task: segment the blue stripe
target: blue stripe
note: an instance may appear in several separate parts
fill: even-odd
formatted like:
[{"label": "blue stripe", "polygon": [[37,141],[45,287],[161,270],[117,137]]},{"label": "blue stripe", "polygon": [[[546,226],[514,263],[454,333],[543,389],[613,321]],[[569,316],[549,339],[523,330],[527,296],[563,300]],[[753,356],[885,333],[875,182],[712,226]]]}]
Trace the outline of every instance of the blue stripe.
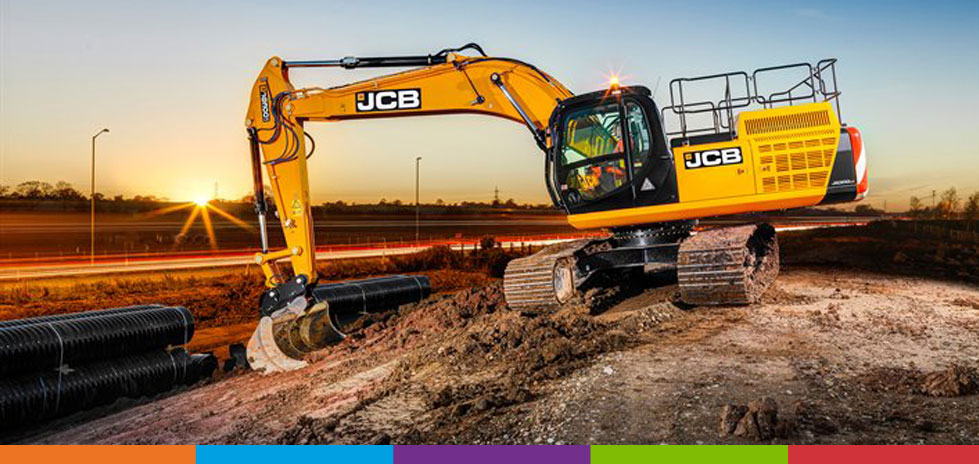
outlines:
[{"label": "blue stripe", "polygon": [[305,463],[309,464],[320,463],[344,462],[362,464],[393,464],[393,446],[342,446],[338,445],[326,446],[196,446],[196,464],[223,464],[227,463],[242,464],[248,464]]}]

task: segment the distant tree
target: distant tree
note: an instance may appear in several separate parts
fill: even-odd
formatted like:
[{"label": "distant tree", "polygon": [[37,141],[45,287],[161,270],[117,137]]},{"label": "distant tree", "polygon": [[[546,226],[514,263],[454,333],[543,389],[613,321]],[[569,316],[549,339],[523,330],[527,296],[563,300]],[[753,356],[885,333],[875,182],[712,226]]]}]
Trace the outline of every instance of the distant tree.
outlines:
[{"label": "distant tree", "polygon": [[948,219],[953,217],[958,209],[961,201],[955,188],[953,186],[941,193],[939,204],[937,206],[938,211],[942,217]]},{"label": "distant tree", "polygon": [[53,188],[48,182],[34,181],[27,181],[17,185],[15,189],[15,193],[19,198],[26,199],[43,199],[50,198],[53,193]]},{"label": "distant tree", "polygon": [[885,212],[882,210],[876,209],[869,205],[863,204],[856,206],[854,213],[867,216],[876,216],[881,215]]},{"label": "distant tree", "polygon": [[915,196],[910,197],[910,215],[915,218],[920,217],[924,209],[924,206],[921,200]]},{"label": "distant tree", "polygon": [[505,207],[510,208],[517,208],[518,206],[516,202],[511,198],[512,199],[508,199],[504,204]]},{"label": "distant tree", "polygon": [[97,192],[93,194],[93,196],[96,201],[102,201],[105,199],[105,195],[101,193]]},{"label": "distant tree", "polygon": [[9,192],[10,192],[10,187],[5,185],[0,184],[0,198],[5,198],[7,197]]},{"label": "distant tree", "polygon": [[445,204],[444,200],[440,198],[438,198],[435,203],[436,206],[444,206]]},{"label": "distant tree", "polygon": [[114,195],[113,200],[115,202],[123,202],[124,200],[124,196],[121,194],[119,194],[115,196]]},{"label": "distant tree", "polygon": [[60,200],[81,200],[85,197],[70,184],[64,181],[60,181],[55,184],[53,193],[54,197]]},{"label": "distant tree", "polygon": [[390,203],[390,204],[394,206],[400,206],[402,205],[402,201],[400,200],[395,200]]},{"label": "distant tree", "polygon": [[979,219],[979,190],[968,197],[963,213],[964,218],[970,221],[974,221]]}]

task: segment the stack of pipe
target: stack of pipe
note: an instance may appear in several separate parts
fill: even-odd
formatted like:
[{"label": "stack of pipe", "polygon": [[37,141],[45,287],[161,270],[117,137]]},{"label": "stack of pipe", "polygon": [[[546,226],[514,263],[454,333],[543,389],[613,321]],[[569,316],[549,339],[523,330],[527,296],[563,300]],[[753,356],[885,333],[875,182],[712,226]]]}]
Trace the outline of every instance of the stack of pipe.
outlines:
[{"label": "stack of pipe", "polygon": [[0,322],[0,428],[22,425],[62,416],[112,402],[119,398],[136,398],[158,394],[180,385],[189,385],[211,375],[218,363],[212,354],[189,354],[178,346],[188,343],[194,334],[194,317],[186,308],[157,305],[145,305]]}]

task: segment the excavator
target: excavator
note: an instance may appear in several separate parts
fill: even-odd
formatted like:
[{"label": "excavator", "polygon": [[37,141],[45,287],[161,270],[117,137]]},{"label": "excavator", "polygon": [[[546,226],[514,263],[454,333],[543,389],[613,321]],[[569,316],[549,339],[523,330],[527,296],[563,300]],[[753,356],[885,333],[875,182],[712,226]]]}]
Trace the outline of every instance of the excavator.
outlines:
[{"label": "excavator", "polygon": [[[695,230],[699,218],[754,213],[861,200],[869,190],[861,132],[841,122],[835,59],[671,80],[669,106],[659,107],[646,86],[620,84],[613,76],[607,88],[576,96],[550,74],[521,60],[488,56],[479,45],[472,43],[424,55],[289,61],[274,56],[266,62],[252,88],[245,122],[250,146],[255,205],[262,247],[255,257],[268,285],[260,300],[260,322],[246,349],[251,368],[272,372],[302,368],[304,354],[345,338],[344,321],[403,302],[421,300],[429,290],[423,276],[400,276],[328,285],[318,285],[307,163],[316,146],[304,127],[305,123],[469,113],[499,117],[525,126],[544,159],[544,182],[551,200],[575,229],[606,229],[608,237],[564,242],[510,262],[504,274],[504,292],[509,308],[552,311],[581,297],[586,289],[652,271],[675,271],[682,301],[694,305],[753,304],[777,277],[779,260],[774,227],[766,223]],[[403,71],[329,88],[294,88],[288,75],[304,68],[410,68]],[[269,250],[263,167],[269,182],[287,248]],[[770,92],[764,89],[774,73],[790,73],[803,77],[791,88]],[[702,98],[692,89],[704,83],[723,89],[718,98]]]}]

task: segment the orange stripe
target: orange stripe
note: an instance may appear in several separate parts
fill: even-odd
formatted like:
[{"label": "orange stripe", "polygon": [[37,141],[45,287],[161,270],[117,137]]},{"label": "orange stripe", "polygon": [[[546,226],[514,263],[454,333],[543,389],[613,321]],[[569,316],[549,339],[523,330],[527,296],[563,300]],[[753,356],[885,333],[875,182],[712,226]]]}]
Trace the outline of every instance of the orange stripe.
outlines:
[{"label": "orange stripe", "polygon": [[107,445],[93,446],[71,445],[60,446],[56,445],[27,445],[23,446],[0,446],[0,461],[10,463],[43,463],[60,462],[76,464],[194,464],[196,460],[195,446],[190,445],[170,446],[135,446]]}]

